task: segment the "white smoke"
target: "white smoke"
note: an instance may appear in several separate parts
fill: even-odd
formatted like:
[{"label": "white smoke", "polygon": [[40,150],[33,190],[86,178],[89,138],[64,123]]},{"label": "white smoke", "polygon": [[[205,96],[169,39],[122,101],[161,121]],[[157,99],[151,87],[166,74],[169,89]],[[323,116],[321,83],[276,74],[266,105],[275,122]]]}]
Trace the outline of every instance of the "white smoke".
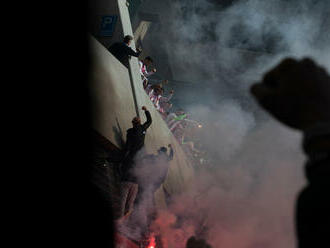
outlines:
[{"label": "white smoke", "polygon": [[237,153],[248,133],[255,125],[255,121],[254,116],[250,113],[242,110],[241,106],[233,101],[225,100],[215,108],[211,109],[205,105],[191,106],[187,111],[194,113],[194,118],[205,121],[204,128],[209,131],[203,132],[200,138],[202,143],[210,144],[209,149],[214,151],[218,154],[217,159],[221,161],[226,161],[232,158]]},{"label": "white smoke", "polygon": [[[200,170],[189,189],[180,195],[173,195],[167,211],[161,211],[152,226],[153,230],[161,233],[165,247],[183,247],[187,239],[192,235],[198,235],[205,238],[216,248],[290,248],[295,246],[294,215],[296,198],[305,183],[303,168],[304,156],[300,150],[301,135],[289,129],[269,118],[255,103],[248,91],[252,83],[262,79],[262,74],[279,62],[283,58],[289,56],[300,58],[309,56],[330,70],[330,40],[323,34],[329,27],[324,26],[324,19],[330,7],[329,1],[240,0],[229,8],[218,11],[214,5],[205,0],[194,1],[174,1],[172,11],[164,13],[167,19],[165,35],[158,34],[159,41],[153,40],[155,44],[162,43],[168,50],[174,76],[178,80],[197,82],[201,88],[199,102],[186,110],[203,124],[203,131],[199,138],[211,153],[215,163],[212,170]],[[187,11],[187,15],[182,15],[182,11]],[[203,89],[208,93],[202,96]],[[184,91],[179,97],[184,98]]]},{"label": "white smoke", "polygon": [[[228,141],[235,131],[235,126],[227,127],[227,133],[223,132],[221,136],[215,135],[218,139],[213,145],[218,148],[220,156],[225,157],[224,161],[219,162],[213,170],[200,170],[198,174],[187,191],[182,194],[174,196],[168,210],[160,213],[153,227],[160,232],[167,247],[181,247],[191,235],[199,235],[204,238],[215,247],[258,248],[256,247],[270,248],[281,247],[285,248],[294,247],[295,243],[294,228],[294,205],[297,194],[304,184],[302,165],[304,158],[299,146],[300,140],[300,135],[272,121],[264,123],[261,127],[246,132],[242,132],[236,144]],[[229,145],[234,150],[222,150],[223,145]]]}]

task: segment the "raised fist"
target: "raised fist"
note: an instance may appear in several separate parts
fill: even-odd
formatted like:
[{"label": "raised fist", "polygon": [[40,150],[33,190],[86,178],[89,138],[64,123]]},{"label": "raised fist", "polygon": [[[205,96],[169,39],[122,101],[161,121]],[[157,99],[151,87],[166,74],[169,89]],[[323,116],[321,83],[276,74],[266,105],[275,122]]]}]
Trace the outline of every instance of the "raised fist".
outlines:
[{"label": "raised fist", "polygon": [[330,106],[330,78],[325,69],[317,65],[310,59],[304,59],[299,61],[294,59],[289,58],[284,60],[272,70],[265,74],[262,82],[255,84],[251,87],[251,92],[257,100],[261,106],[277,119],[283,123],[293,128],[304,130],[309,128],[317,123],[323,122],[330,123],[330,116],[329,112]]}]

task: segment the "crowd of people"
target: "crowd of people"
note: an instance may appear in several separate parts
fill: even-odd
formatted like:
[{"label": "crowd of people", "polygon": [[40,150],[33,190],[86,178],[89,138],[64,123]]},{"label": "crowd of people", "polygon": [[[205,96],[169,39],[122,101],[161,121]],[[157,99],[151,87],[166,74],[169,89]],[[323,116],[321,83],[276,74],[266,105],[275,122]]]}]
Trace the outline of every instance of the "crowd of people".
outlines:
[{"label": "crowd of people", "polygon": [[170,90],[168,95],[164,94],[165,90],[165,86],[168,85],[168,80],[163,80],[159,83],[150,84],[148,77],[152,75],[156,72],[156,69],[154,68],[148,71],[148,67],[152,66],[153,60],[149,55],[144,60],[139,61],[141,78],[143,83],[143,87],[150,99],[153,104],[162,117],[177,140],[194,166],[198,168],[200,166],[206,166],[208,160],[206,154],[207,153],[205,149],[197,149],[196,144],[198,142],[198,146],[202,148],[202,144],[196,139],[192,131],[202,127],[202,125],[196,121],[189,118],[188,114],[182,109],[179,109],[173,112],[172,111],[173,103],[172,105],[171,100],[174,94],[174,90]]},{"label": "crowd of people", "polygon": [[[173,104],[170,102],[174,94],[174,89],[170,90],[168,95],[165,95],[165,87],[169,84],[168,80],[163,80],[157,83],[151,83],[149,79],[151,75],[155,74],[158,71],[153,66],[154,61],[150,56],[146,56],[145,58],[139,61],[139,69],[143,88],[153,104],[162,117],[185,152],[188,158],[194,166],[196,168],[208,166],[210,165],[209,160],[207,155],[207,151],[194,135],[202,125],[196,121],[192,120],[188,114],[183,109],[179,109],[172,112]],[[139,57],[142,51],[139,47],[136,52],[130,47],[133,37],[129,35],[124,37],[123,42],[118,42],[109,47],[109,51],[121,62],[128,67],[128,61],[130,56]]]}]

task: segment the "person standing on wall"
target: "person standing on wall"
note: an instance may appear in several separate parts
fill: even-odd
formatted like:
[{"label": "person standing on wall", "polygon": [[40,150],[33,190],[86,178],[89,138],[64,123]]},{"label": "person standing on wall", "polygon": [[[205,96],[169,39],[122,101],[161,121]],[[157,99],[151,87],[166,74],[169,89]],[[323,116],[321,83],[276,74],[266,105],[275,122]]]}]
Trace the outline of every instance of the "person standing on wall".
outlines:
[{"label": "person standing on wall", "polygon": [[145,113],[147,120],[144,124],[141,124],[141,119],[138,117],[134,117],[132,121],[133,127],[127,130],[127,135],[126,144],[124,150],[124,157],[122,161],[119,173],[121,182],[120,191],[121,196],[120,207],[121,216],[124,217],[119,221],[121,222],[127,219],[133,211],[134,202],[138,192],[139,188],[136,177],[134,174],[135,162],[134,160],[137,154],[143,147],[145,138],[146,130],[151,126],[152,120],[150,113],[144,105],[141,109],[145,111]]}]

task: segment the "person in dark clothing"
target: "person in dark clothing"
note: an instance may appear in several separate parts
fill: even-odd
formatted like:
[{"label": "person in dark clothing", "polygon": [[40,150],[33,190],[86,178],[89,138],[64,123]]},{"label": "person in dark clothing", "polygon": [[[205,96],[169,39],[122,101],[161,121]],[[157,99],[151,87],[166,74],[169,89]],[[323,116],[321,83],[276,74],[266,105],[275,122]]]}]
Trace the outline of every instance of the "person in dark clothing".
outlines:
[{"label": "person in dark clothing", "polygon": [[[169,162],[173,159],[174,155],[174,151],[171,144],[168,145],[170,151],[168,156],[167,151],[168,151],[166,147],[160,147],[157,152],[157,155],[151,154],[145,155],[147,156],[142,157],[141,162],[142,163],[144,168],[143,175],[142,174],[140,179],[144,182],[148,181],[150,183],[143,183],[145,184],[147,188],[152,189],[153,193],[160,187],[165,180],[166,178],[169,166]],[[141,187],[139,194],[143,194],[143,187]],[[141,177],[143,176],[144,178]]]},{"label": "person in dark clothing", "polygon": [[141,173],[139,173],[139,185],[140,185],[138,194],[136,198],[136,204],[138,204],[141,199],[146,197],[146,189],[150,195],[151,201],[153,201],[153,195],[166,179],[170,161],[173,160],[174,152],[171,144],[169,144],[170,152],[168,156],[166,147],[162,147],[157,151],[157,155],[151,154],[144,156],[141,160],[142,168],[140,169]]},{"label": "person in dark clothing", "polygon": [[151,126],[152,120],[150,113],[144,105],[141,109],[145,111],[145,114],[147,119],[145,123],[141,125],[141,119],[138,117],[134,117],[132,121],[133,127],[127,130],[127,136],[126,143],[124,151],[124,161],[123,159],[121,174],[122,172],[122,180],[126,181],[130,181],[134,182],[135,178],[131,171],[134,164],[134,158],[138,151],[141,150],[144,145],[146,131]]},{"label": "person in dark clothing", "polygon": [[128,62],[129,56],[131,56],[138,57],[142,51],[139,49],[137,49],[136,53],[130,46],[130,45],[133,39],[133,37],[129,35],[126,35],[124,38],[123,42],[117,42],[113,44],[109,47],[109,51],[124,65],[128,68],[129,63]]},{"label": "person in dark clothing", "polygon": [[303,149],[308,158],[305,168],[305,174],[308,181],[308,184],[299,195],[296,204],[296,232],[299,248],[329,247],[330,239],[330,146],[330,78],[325,69],[317,65],[310,59],[304,59],[299,61],[292,59],[285,59],[276,67],[265,75],[261,83],[254,84],[251,88],[251,92],[255,97],[261,106],[282,123],[292,128],[302,131],[303,135]]},{"label": "person in dark clothing", "polygon": [[154,182],[153,183],[153,187],[156,191],[158,189],[165,180],[167,175],[169,164],[170,161],[173,160],[174,155],[174,151],[171,144],[168,145],[168,146],[170,150],[169,155],[167,155],[167,148],[165,147],[161,147],[158,151],[158,155],[156,155],[154,159],[158,165],[158,176]]},{"label": "person in dark clothing", "polygon": [[137,183],[137,179],[135,175],[134,170],[136,164],[134,159],[139,150],[143,149],[146,131],[152,123],[150,112],[149,112],[144,105],[142,108],[145,112],[147,120],[144,124],[141,124],[141,121],[139,117],[135,117],[132,121],[133,127],[127,130],[127,137],[126,144],[124,150],[124,158],[119,173],[121,177],[120,179],[121,183],[121,195],[120,208],[122,215],[123,219],[120,220],[120,222],[124,221],[130,216],[133,211],[133,207],[135,199],[139,190],[139,186]]},{"label": "person in dark clothing", "polygon": [[155,218],[157,214],[154,197],[155,193],[161,186],[165,180],[167,176],[168,170],[170,164],[169,161],[173,160],[174,152],[171,145],[169,143],[170,152],[168,156],[166,147],[162,147],[157,151],[157,155],[151,154],[146,155],[139,159],[138,165],[135,169],[135,174],[137,178],[138,192],[134,204],[134,212],[132,213],[132,217],[130,221],[130,225],[137,226],[141,235],[148,233],[149,228],[151,223]]}]

